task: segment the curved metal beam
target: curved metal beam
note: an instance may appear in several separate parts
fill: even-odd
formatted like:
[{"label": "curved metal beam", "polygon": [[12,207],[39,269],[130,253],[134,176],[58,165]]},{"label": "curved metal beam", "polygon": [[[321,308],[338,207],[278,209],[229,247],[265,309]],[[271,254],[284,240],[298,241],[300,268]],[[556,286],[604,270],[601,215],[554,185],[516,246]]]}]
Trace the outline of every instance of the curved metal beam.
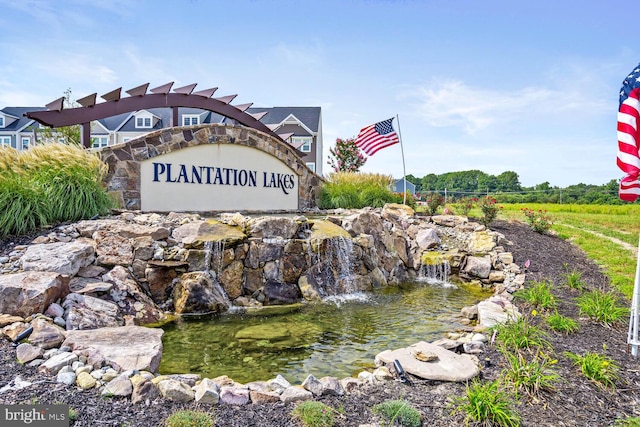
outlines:
[{"label": "curved metal beam", "polygon": [[214,112],[232,119],[243,125],[247,126],[268,134],[281,140],[281,137],[271,130],[267,126],[251,115],[238,108],[227,103],[225,98],[218,99],[205,97],[194,94],[188,95],[178,93],[158,94],[139,94],[146,89],[147,84],[126,92],[134,92],[135,96],[128,97],[96,104],[91,107],[83,107],[55,110],[26,112],[25,116],[49,127],[59,127],[91,122],[100,119],[114,116],[124,113],[153,108],[190,107]]}]

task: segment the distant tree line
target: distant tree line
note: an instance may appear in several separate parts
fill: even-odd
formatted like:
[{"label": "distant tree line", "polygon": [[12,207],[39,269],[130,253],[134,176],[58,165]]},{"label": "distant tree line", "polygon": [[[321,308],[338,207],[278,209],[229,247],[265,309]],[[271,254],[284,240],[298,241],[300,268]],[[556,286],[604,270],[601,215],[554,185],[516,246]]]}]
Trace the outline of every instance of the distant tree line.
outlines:
[{"label": "distant tree line", "polygon": [[506,171],[496,176],[487,174],[479,170],[470,170],[468,171],[450,172],[438,175],[430,174],[420,178],[410,174],[406,176],[407,180],[415,185],[418,198],[424,200],[429,193],[437,193],[447,197],[447,202],[469,197],[478,197],[490,195],[501,203],[526,203],[601,204],[623,204],[618,195],[619,182],[614,179],[603,185],[576,184],[564,188],[553,186],[546,182],[530,187],[523,187],[520,183],[518,173],[511,171]]}]

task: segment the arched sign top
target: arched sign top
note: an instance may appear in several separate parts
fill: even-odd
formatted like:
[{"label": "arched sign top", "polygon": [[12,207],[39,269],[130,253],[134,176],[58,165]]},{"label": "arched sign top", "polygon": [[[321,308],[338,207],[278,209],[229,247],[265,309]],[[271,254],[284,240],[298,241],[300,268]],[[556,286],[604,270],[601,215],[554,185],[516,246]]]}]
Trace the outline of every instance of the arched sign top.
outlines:
[{"label": "arched sign top", "polygon": [[174,82],[170,82],[152,89],[151,93],[147,93],[149,83],[144,84],[125,91],[130,97],[120,98],[122,88],[114,89],[101,97],[107,102],[96,103],[96,93],[77,100],[81,107],[65,109],[63,105],[64,97],[47,104],[48,110],[27,112],[25,116],[49,127],[59,127],[79,124],[83,126],[82,142],[85,147],[90,145],[90,122],[96,120],[112,117],[124,113],[153,108],[173,108],[173,118],[171,126],[176,126],[178,119],[178,107],[185,107],[196,108],[213,112],[232,119],[241,124],[282,140],[286,139],[274,132],[259,120],[265,115],[261,113],[255,115],[245,112],[252,104],[231,105],[230,102],[238,95],[233,95],[216,98],[211,98],[217,87],[193,93],[197,84],[192,84],[171,90]]}]

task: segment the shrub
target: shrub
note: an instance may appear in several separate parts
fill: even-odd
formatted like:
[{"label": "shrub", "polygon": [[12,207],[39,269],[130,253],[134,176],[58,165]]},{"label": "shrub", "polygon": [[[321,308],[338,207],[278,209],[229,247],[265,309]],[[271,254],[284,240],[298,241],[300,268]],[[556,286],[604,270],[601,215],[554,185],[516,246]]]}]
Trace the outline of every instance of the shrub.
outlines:
[{"label": "shrub", "polygon": [[589,317],[601,323],[605,326],[610,326],[624,318],[629,312],[627,308],[619,306],[616,298],[612,295],[598,289],[585,293],[578,297],[577,302],[580,313]]},{"label": "shrub", "polygon": [[444,205],[444,197],[437,193],[429,193],[426,197],[426,205],[427,211],[429,215],[436,215],[438,208]]},{"label": "shrub", "polygon": [[181,410],[170,415],[165,421],[165,427],[212,427],[214,424],[214,420],[211,415],[205,412],[192,410]]},{"label": "shrub", "polygon": [[531,229],[538,233],[543,234],[551,228],[552,224],[551,216],[547,212],[546,210],[540,210],[536,211],[532,209],[528,208],[521,209],[524,214],[527,221]]},{"label": "shrub", "polygon": [[292,412],[293,416],[299,419],[302,424],[306,427],[332,427],[335,423],[335,419],[334,410],[328,406],[320,402],[314,401],[305,401],[296,406]]},{"label": "shrub", "polygon": [[556,312],[548,316],[546,320],[550,328],[555,331],[560,332],[567,334],[573,333],[579,331],[579,325],[576,320],[562,315]]},{"label": "shrub", "polygon": [[373,408],[373,413],[386,419],[390,425],[397,422],[400,426],[417,427],[421,426],[421,420],[420,413],[406,401],[402,400],[389,400],[376,405]]},{"label": "shrub", "polygon": [[552,285],[548,282],[544,281],[542,282],[537,282],[522,290],[517,291],[514,296],[527,302],[533,306],[542,309],[547,309],[554,308],[557,303],[555,296],[551,292]]},{"label": "shrub", "polygon": [[455,411],[461,411],[466,413],[466,423],[473,421],[488,425],[504,427],[516,427],[520,425],[520,417],[512,407],[513,401],[509,395],[503,390],[499,381],[488,382],[483,384],[479,381],[474,379],[471,384],[467,384],[464,396],[456,399],[458,406]]},{"label": "shrub", "polygon": [[476,200],[478,199],[467,197],[458,200],[455,204],[457,210],[463,215],[468,216],[469,212],[473,209]]},{"label": "shrub", "polygon": [[478,205],[482,213],[480,220],[482,224],[488,227],[497,217],[500,207],[496,205],[496,199],[487,196],[478,199]]},{"label": "shrub", "polygon": [[615,387],[615,382],[618,378],[619,367],[615,362],[605,356],[595,353],[587,352],[584,357],[570,352],[563,353],[577,366],[585,377],[595,382],[597,385],[605,387]]}]

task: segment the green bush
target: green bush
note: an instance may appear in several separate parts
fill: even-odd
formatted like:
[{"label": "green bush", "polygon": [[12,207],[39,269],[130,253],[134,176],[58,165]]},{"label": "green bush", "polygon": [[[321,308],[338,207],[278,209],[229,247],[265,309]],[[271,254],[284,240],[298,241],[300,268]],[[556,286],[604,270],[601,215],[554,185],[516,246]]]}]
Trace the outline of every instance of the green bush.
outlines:
[{"label": "green bush", "polygon": [[477,202],[479,208],[480,208],[482,215],[480,219],[481,223],[487,227],[497,218],[498,212],[501,208],[496,204],[497,202],[495,198],[487,196],[480,198]]},{"label": "green bush", "polygon": [[165,421],[165,427],[212,427],[214,424],[214,420],[212,416],[206,412],[191,410],[181,410],[170,415]]},{"label": "green bush", "polygon": [[292,415],[298,419],[306,427],[332,427],[335,423],[335,417],[334,410],[328,406],[318,401],[306,401],[297,405],[292,412]]},{"label": "green bush", "polygon": [[319,207],[323,209],[328,209],[343,208],[348,209],[352,208],[357,209],[368,206],[375,207],[381,207],[388,203],[395,203],[402,202],[402,193],[399,197],[390,190],[392,180],[390,176],[378,174],[371,174],[347,172],[331,173],[320,191],[320,197]]},{"label": "green bush", "polygon": [[390,424],[397,423],[402,426],[413,427],[420,427],[422,423],[420,413],[406,401],[402,400],[389,400],[373,406],[373,413],[386,419]]}]

